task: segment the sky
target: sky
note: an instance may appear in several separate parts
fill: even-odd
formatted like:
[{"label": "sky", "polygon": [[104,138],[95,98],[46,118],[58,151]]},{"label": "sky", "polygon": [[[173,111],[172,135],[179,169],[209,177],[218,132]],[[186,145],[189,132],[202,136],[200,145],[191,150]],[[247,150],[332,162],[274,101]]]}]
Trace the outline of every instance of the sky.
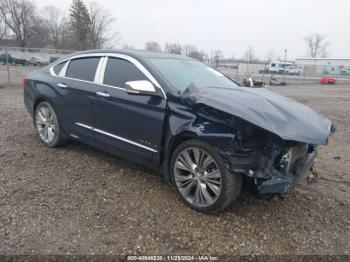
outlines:
[{"label": "sky", "polygon": [[[119,46],[115,44],[116,48],[126,44],[142,50],[146,41],[158,41],[163,48],[165,42],[177,42],[181,44],[187,44],[194,45],[210,55],[212,49],[221,49],[226,58],[241,58],[249,46],[253,48],[255,55],[261,59],[266,59],[268,51],[272,50],[276,58],[284,58],[284,50],[287,49],[287,59],[306,57],[307,51],[304,38],[312,33],[318,33],[326,36],[330,44],[328,48],[328,56],[336,58],[350,58],[350,0],[344,0],[240,0],[104,0],[94,0],[98,4],[106,9],[116,20],[114,27],[119,35]],[[39,8],[49,5],[53,5],[67,12],[72,0],[33,0]]]}]

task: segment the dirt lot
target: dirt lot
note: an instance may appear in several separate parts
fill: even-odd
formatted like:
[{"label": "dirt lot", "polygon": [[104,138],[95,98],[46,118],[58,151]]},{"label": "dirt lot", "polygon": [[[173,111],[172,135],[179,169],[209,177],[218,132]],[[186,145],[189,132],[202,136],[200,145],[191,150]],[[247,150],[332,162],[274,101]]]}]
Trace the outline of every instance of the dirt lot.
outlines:
[{"label": "dirt lot", "polygon": [[259,200],[247,192],[229,209],[217,215],[202,215],[184,206],[175,195],[175,191],[159,177],[128,161],[78,143],[73,143],[58,149],[48,149],[39,141],[22,101],[22,90],[18,87],[0,88],[0,254],[208,254],[349,254],[350,244],[350,86],[327,86],[310,85],[303,87],[289,86],[275,90],[281,93],[294,98],[322,112],[334,121],[337,129],[328,146],[320,149],[317,165],[320,178],[316,184],[301,183],[285,200],[275,198],[270,201]]}]

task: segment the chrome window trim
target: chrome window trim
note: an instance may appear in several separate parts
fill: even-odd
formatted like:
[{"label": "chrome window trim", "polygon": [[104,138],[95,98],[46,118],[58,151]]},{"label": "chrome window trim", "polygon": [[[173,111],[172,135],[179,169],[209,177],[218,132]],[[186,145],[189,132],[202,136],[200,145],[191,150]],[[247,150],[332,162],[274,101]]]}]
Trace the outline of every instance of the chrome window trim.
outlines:
[{"label": "chrome window trim", "polygon": [[104,63],[105,57],[101,57],[96,70],[94,80],[95,83],[98,83],[100,78],[102,65]]},{"label": "chrome window trim", "polygon": [[143,145],[133,141],[127,139],[110,133],[93,127],[77,122],[75,124],[81,127],[86,128],[92,131],[100,133],[105,135],[116,139],[122,141],[139,147],[150,151],[156,153],[158,153],[158,151],[154,149]]},{"label": "chrome window trim", "polygon": [[58,75],[62,77],[65,77],[67,70],[68,67],[70,63],[70,60],[68,60],[60,71]]},{"label": "chrome window trim", "polygon": [[[50,74],[53,76],[65,76],[66,70],[70,61],[71,60],[65,60],[67,61],[63,61],[59,63],[54,64],[54,65],[49,68]],[[64,62],[64,65],[58,74],[55,73],[54,68],[56,66],[62,63],[63,64]]]},{"label": "chrome window trim", "polygon": [[100,76],[99,83],[100,84],[104,85],[104,78],[106,66],[108,62],[108,57],[106,56],[104,60],[101,68],[101,72]]},{"label": "chrome window trim", "polygon": [[[117,87],[112,86],[103,84],[103,80],[104,76],[105,68],[107,64],[107,59],[103,60],[105,61],[103,65],[103,67],[101,67],[99,82],[94,81],[94,82],[78,79],[66,77],[65,74],[62,76],[55,74],[55,73],[53,69],[57,64],[62,63],[66,61],[69,61],[67,65],[67,70],[70,60],[88,57],[111,57],[120,58],[128,61],[135,65],[157,88],[159,88],[163,95],[166,100],[167,98],[166,94],[165,92],[158,82],[148,70],[136,59],[128,55],[115,53],[88,53],[86,54],[81,54],[70,57],[65,59],[65,60],[55,63],[50,67],[49,71],[52,76],[65,78],[80,81],[92,83],[95,83],[101,85],[118,89],[122,89],[125,90],[125,88]],[[100,77],[102,73],[103,77]],[[102,83],[100,82],[102,79]]]}]

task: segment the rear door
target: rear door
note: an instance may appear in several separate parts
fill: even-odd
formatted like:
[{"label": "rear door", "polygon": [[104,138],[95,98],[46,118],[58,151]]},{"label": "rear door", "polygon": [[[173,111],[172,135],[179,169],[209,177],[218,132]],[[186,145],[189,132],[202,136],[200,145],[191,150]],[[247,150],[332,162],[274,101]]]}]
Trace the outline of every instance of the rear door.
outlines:
[{"label": "rear door", "polygon": [[163,122],[165,114],[166,103],[166,99],[163,97],[149,95],[131,94],[127,93],[124,87],[126,82],[131,81],[143,80],[156,81],[149,78],[149,72],[145,72],[145,68],[143,68],[139,62],[130,59],[115,57],[108,57],[104,67],[106,69],[100,73],[103,75],[99,91],[108,94],[106,97],[101,97],[97,98],[94,105],[95,121],[95,138],[96,142],[99,146],[121,154],[127,154],[130,158],[134,157],[144,162],[157,161],[161,145]]},{"label": "rear door", "polygon": [[64,103],[61,111],[63,115],[62,119],[66,132],[71,136],[79,139],[85,142],[89,143],[93,142],[93,103],[98,88],[94,82],[96,73],[101,57],[102,56],[94,56],[92,57],[83,57],[70,60],[63,70],[65,71],[62,76],[56,78],[56,84],[63,94]]}]

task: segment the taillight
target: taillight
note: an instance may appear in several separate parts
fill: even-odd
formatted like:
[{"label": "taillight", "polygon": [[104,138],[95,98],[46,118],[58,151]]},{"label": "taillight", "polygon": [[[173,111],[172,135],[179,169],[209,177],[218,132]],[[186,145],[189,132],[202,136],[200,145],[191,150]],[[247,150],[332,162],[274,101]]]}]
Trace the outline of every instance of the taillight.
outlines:
[{"label": "taillight", "polygon": [[22,81],[22,87],[25,88],[27,87],[28,83],[28,79],[27,78],[23,78]]}]

